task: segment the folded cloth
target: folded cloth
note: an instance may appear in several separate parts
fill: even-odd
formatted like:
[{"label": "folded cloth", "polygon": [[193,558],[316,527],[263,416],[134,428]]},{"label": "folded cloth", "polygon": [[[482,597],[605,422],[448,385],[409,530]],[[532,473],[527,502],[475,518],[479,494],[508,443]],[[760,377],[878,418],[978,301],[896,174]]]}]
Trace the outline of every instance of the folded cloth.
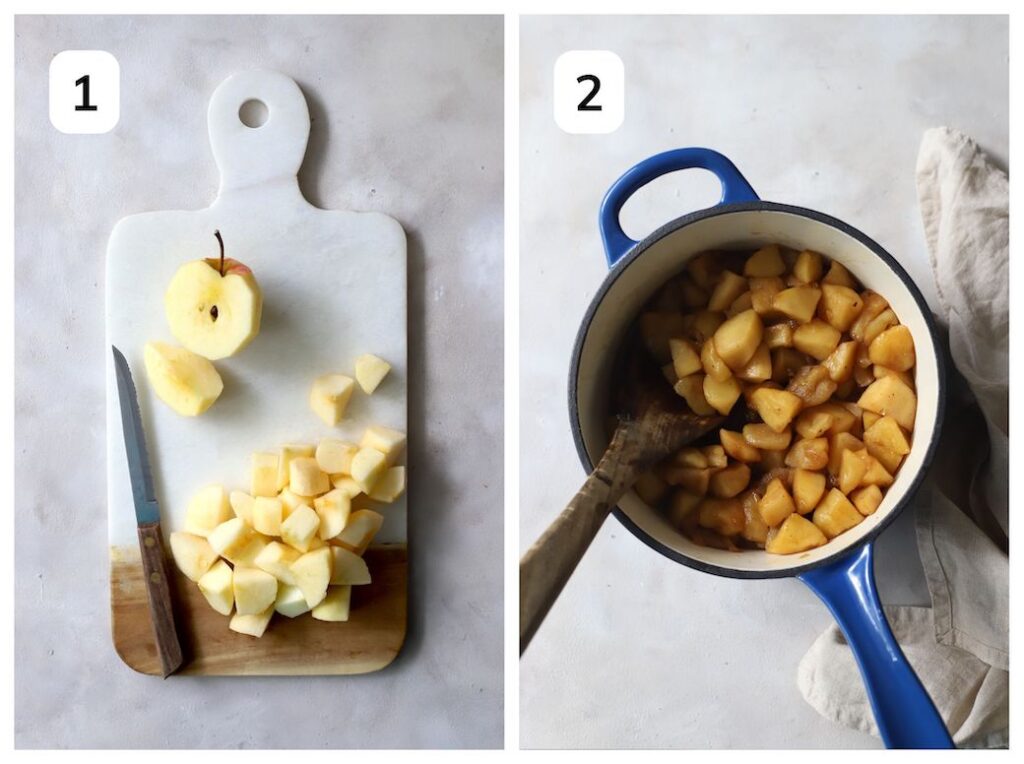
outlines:
[{"label": "folded cloth", "polygon": [[[915,503],[917,542],[933,608],[886,607],[895,636],[938,707],[957,744],[963,747],[1008,747],[1009,584],[1008,579],[1008,394],[1009,318],[1008,179],[967,136],[947,127],[926,131],[918,155],[917,184],[923,222],[939,299],[939,319],[947,330],[952,368],[946,420],[934,466]],[[815,642],[798,667],[798,685],[806,701],[824,716],[852,728],[878,733],[854,659],[838,627],[832,627]]]}]

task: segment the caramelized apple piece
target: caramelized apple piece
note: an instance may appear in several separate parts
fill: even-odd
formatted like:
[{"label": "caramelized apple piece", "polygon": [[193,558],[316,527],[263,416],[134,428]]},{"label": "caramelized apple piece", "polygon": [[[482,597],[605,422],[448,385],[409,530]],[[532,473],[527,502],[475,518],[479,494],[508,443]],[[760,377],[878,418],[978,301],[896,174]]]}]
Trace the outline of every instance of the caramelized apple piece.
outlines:
[{"label": "caramelized apple piece", "polygon": [[827,538],[832,539],[860,523],[864,518],[842,492],[837,489],[832,489],[813,512],[813,522],[824,534]]}]

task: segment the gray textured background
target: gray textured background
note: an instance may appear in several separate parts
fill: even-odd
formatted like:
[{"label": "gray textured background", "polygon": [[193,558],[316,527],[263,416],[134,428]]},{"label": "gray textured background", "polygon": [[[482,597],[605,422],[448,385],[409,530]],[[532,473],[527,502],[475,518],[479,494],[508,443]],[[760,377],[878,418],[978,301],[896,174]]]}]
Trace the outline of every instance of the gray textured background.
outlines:
[{"label": "gray textured background", "polygon": [[[913,169],[923,130],[945,124],[964,129],[1005,165],[1008,155],[1008,30],[1002,17],[527,17],[521,28],[521,547],[528,547],[578,487],[583,477],[569,431],[565,392],[572,342],[585,309],[607,272],[596,224],[598,207],[607,186],[637,161],[669,148],[704,145],[727,154],[764,199],[821,209],[863,230],[899,259],[930,301],[935,295],[917,203]],[[521,742],[526,747],[879,748],[879,740],[828,722],[804,703],[796,686],[797,663],[831,619],[807,588],[795,580],[745,582],[699,574],[649,550],[613,519],[606,524],[521,661]],[[572,49],[607,49],[619,54],[625,67],[625,122],[611,135],[574,136],[563,133],[551,118],[552,69],[559,54]],[[622,210],[625,232],[638,239],[674,217],[716,203],[721,189],[710,173],[688,172],[663,177],[640,191]],[[876,562],[880,594],[887,604],[925,604],[929,600],[915,546],[912,512],[908,511],[878,540]]]},{"label": "gray textured background", "polygon": [[[18,747],[494,747],[503,744],[502,589],[502,263],[503,37],[500,17],[306,17],[19,17],[16,23],[16,469],[15,740]],[[204,208],[214,199],[219,181],[206,134],[206,101],[222,79],[239,69],[277,68],[300,82],[314,120],[300,183],[308,199],[320,207],[383,211],[399,219],[409,236],[411,462],[417,473],[410,501],[411,617],[407,646],[393,665],[378,674],[347,678],[184,678],[162,681],[136,674],[121,663],[110,644],[104,447],[103,278],[107,236],[117,219],[139,211]],[[121,118],[106,136],[65,136],[51,127],[47,114],[47,76],[51,56],[65,49],[104,49],[114,54],[121,66]]]}]

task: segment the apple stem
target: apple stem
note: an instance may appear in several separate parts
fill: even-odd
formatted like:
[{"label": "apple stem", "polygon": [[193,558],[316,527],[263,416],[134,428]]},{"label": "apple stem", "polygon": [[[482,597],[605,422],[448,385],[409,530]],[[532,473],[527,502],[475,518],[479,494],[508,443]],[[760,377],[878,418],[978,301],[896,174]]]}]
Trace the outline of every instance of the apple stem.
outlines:
[{"label": "apple stem", "polygon": [[224,243],[221,235],[219,229],[214,231],[214,235],[218,241],[220,250],[220,265],[219,270],[222,277],[224,276],[225,252]]}]

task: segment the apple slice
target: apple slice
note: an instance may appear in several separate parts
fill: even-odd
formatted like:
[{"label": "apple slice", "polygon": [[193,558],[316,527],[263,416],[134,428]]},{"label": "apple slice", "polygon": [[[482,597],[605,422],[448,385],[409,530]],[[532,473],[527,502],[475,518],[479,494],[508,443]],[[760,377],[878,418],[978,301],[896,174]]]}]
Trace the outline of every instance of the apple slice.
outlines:
[{"label": "apple slice", "polygon": [[351,586],[341,585],[343,586],[331,586],[325,597],[317,606],[312,609],[312,615],[314,619],[331,622],[348,622],[350,610]]},{"label": "apple slice", "polygon": [[273,610],[290,619],[311,611],[301,590],[296,586],[283,584],[279,586],[278,595]]},{"label": "apple slice", "polygon": [[332,571],[330,581],[330,585],[362,585],[371,583],[371,576],[366,562],[358,555],[351,551],[340,546],[329,547],[332,558]]},{"label": "apple slice", "polygon": [[165,295],[165,312],[172,334],[189,350],[211,360],[229,357],[245,347],[259,332],[262,309],[262,294],[250,268],[234,259],[224,259],[224,245],[219,231],[214,231],[220,247],[220,258],[192,261],[181,266],[173,277]]},{"label": "apple slice", "polygon": [[189,533],[181,532],[171,532],[170,537],[170,543],[172,556],[179,570],[192,581],[198,582],[202,577],[218,560],[218,555],[210,545],[206,538]]},{"label": "apple slice", "polygon": [[276,541],[270,541],[253,560],[256,567],[272,575],[279,581],[284,584],[294,585],[296,582],[290,566],[300,557],[300,552],[287,544]]},{"label": "apple slice", "polygon": [[224,488],[220,485],[211,485],[203,488],[190,499],[186,510],[185,531],[198,536],[208,537],[213,530],[222,523],[232,518],[234,514]]},{"label": "apple slice", "polygon": [[349,377],[339,374],[326,374],[315,379],[310,394],[310,405],[314,412],[329,426],[336,426],[343,417],[354,388],[354,381]]},{"label": "apple slice", "polygon": [[355,360],[355,374],[357,382],[366,394],[372,394],[391,370],[391,366],[384,360],[372,354],[364,354]]},{"label": "apple slice", "polygon": [[233,581],[233,570],[224,560],[219,560],[198,581],[199,588],[203,595],[214,610],[223,615],[230,615],[234,604]]},{"label": "apple slice", "polygon": [[386,503],[392,503],[405,492],[406,480],[406,470],[404,466],[390,467],[373,487],[368,495],[370,499]]},{"label": "apple slice", "polygon": [[360,448],[372,448],[384,454],[386,458],[387,467],[394,465],[405,449],[406,443],[406,436],[403,432],[383,426],[371,426],[365,430],[360,443]]},{"label": "apple slice", "polygon": [[309,607],[314,608],[324,599],[331,576],[332,553],[329,547],[323,547],[304,554],[292,564],[292,570],[297,585],[301,590]]},{"label": "apple slice", "polygon": [[223,391],[223,382],[217,370],[209,360],[188,350],[160,342],[148,342],[144,348],[144,360],[148,379],[157,397],[182,416],[196,416],[208,410]]},{"label": "apple slice", "polygon": [[343,531],[332,540],[332,544],[338,545],[351,551],[358,555],[362,555],[382,525],[384,519],[381,514],[367,509],[362,509],[352,512]]},{"label": "apple slice", "polygon": [[244,615],[237,613],[233,616],[229,624],[229,628],[233,631],[258,638],[262,637],[276,609],[272,605],[262,612],[257,614]]}]

